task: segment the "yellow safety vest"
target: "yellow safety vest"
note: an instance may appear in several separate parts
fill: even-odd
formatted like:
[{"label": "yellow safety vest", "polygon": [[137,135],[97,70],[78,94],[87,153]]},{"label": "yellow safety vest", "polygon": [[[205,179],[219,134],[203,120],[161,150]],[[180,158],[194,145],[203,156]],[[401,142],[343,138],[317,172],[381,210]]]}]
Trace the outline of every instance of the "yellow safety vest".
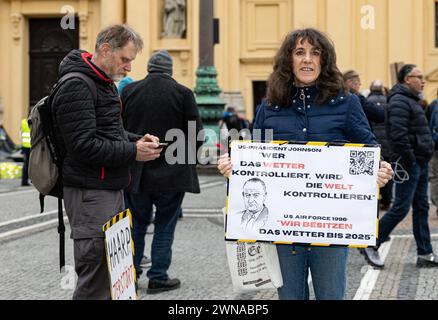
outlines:
[{"label": "yellow safety vest", "polygon": [[30,148],[31,146],[30,128],[29,128],[28,124],[27,119],[23,119],[21,123],[21,133],[22,147],[26,148]]}]

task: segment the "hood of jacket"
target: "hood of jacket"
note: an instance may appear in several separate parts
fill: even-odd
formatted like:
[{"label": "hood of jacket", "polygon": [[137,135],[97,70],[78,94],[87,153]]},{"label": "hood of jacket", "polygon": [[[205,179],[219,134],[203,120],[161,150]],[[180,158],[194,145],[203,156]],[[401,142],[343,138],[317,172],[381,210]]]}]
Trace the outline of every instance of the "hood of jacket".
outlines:
[{"label": "hood of jacket", "polygon": [[414,101],[419,101],[420,99],[421,98],[417,95],[411,90],[406,86],[402,84],[396,84],[390,91],[388,98],[388,101],[390,101],[395,95],[399,94],[404,96],[416,100]]},{"label": "hood of jacket", "polygon": [[113,83],[112,79],[108,77],[104,71],[103,71],[92,62],[91,61],[93,55],[84,50],[74,49],[67,54],[61,62],[59,66],[59,78],[70,72],[79,72],[83,73],[92,79],[103,84],[109,84]]}]

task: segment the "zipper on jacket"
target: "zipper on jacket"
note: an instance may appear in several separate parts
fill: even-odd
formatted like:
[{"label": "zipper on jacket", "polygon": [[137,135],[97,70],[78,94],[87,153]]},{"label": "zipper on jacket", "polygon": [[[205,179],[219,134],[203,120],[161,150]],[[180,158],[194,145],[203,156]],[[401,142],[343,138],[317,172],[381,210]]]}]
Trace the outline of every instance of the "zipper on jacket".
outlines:
[{"label": "zipper on jacket", "polygon": [[301,92],[299,98],[303,101],[304,107],[305,105],[305,94],[304,89],[301,89]]},{"label": "zipper on jacket", "polygon": [[[305,115],[306,113],[306,96],[304,90],[305,89],[301,89],[301,92],[299,97],[301,101],[302,99],[303,105],[303,111]],[[307,138],[307,133],[308,129],[307,128],[303,128],[303,130],[306,140]]]},{"label": "zipper on jacket", "polygon": [[102,165],[101,170],[101,175],[100,180],[104,180],[105,178],[105,169]]},{"label": "zipper on jacket", "polygon": [[305,114],[306,110],[306,96],[304,90],[305,89],[301,89],[301,92],[299,97],[301,101],[302,99],[303,105],[303,111]]}]

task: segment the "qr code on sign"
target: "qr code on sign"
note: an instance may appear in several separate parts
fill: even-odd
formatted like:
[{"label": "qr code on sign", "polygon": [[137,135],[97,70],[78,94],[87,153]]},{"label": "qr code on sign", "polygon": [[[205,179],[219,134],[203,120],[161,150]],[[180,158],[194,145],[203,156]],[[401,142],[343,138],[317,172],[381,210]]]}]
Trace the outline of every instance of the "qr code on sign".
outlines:
[{"label": "qr code on sign", "polygon": [[352,175],[360,175],[364,174],[371,175],[373,174],[374,160],[374,151],[350,151],[350,166],[349,173]]}]

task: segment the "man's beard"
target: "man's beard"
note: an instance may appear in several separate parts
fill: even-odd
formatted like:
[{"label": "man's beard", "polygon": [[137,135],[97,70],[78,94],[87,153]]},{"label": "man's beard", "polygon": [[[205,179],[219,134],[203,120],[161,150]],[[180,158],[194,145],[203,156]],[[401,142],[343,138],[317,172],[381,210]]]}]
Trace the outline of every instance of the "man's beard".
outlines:
[{"label": "man's beard", "polygon": [[103,68],[104,66],[104,71],[105,71],[108,77],[114,81],[119,81],[124,78],[127,74],[128,73],[113,73],[112,71],[113,69],[111,61],[106,63],[104,63]]},{"label": "man's beard", "polygon": [[121,80],[127,75],[123,74],[117,74],[113,75],[110,75],[110,78],[114,81],[116,82]]}]

